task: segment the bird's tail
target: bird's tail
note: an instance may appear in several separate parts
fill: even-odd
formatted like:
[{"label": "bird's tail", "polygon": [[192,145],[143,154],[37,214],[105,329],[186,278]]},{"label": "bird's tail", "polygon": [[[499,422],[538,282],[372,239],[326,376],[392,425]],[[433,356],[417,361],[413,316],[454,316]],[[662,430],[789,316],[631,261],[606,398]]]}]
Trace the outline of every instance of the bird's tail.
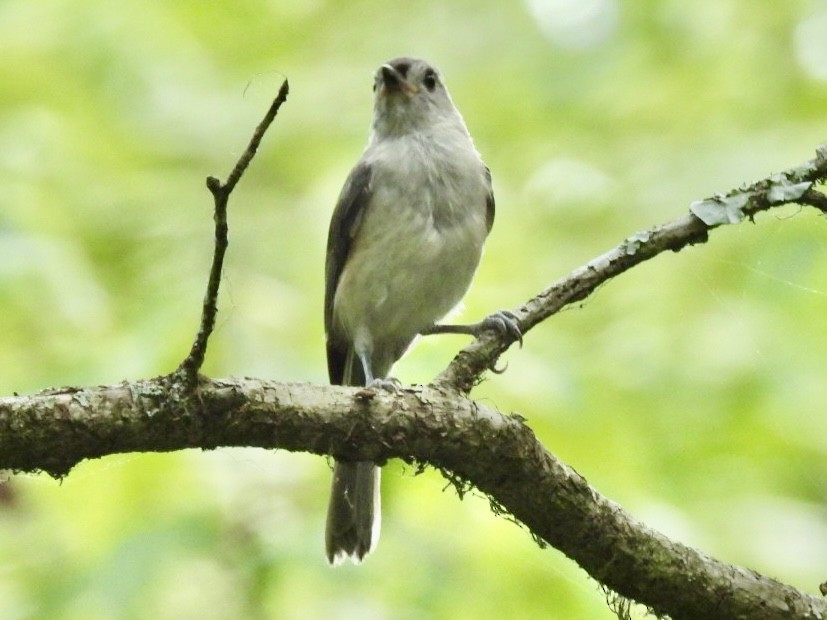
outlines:
[{"label": "bird's tail", "polygon": [[[358,563],[375,548],[379,537],[381,519],[380,498],[380,468],[370,461],[361,461],[351,462],[335,460],[326,525],[326,552],[329,562],[335,566],[341,564],[348,556],[354,563]],[[345,365],[342,384],[347,385],[364,385],[364,376],[359,362],[351,350]]]},{"label": "bird's tail", "polygon": [[370,461],[348,462],[336,460],[334,466],[330,500],[328,510],[326,528],[326,551],[328,559],[333,566],[340,564],[348,557],[355,563],[359,563],[365,556],[372,551],[378,541],[381,521],[380,500],[380,468]]}]

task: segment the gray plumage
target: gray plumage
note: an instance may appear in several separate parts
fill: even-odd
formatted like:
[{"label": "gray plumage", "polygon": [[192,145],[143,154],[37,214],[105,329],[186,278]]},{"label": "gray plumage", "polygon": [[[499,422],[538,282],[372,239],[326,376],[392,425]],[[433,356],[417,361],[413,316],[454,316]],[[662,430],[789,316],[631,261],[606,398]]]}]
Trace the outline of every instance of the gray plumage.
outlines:
[{"label": "gray plumage", "polygon": [[[325,321],[328,367],[331,384],[368,385],[386,378],[393,364],[401,357],[419,333],[424,333],[459,303],[470,284],[495,215],[490,176],[444,86],[439,72],[425,61],[411,58],[397,58],[382,66],[376,73],[374,114],[368,146],[345,183],[331,220],[326,256]],[[379,468],[368,462],[351,463],[335,461],[326,532],[326,550],[329,561],[336,565],[348,557],[357,563],[374,548],[379,536]]]}]

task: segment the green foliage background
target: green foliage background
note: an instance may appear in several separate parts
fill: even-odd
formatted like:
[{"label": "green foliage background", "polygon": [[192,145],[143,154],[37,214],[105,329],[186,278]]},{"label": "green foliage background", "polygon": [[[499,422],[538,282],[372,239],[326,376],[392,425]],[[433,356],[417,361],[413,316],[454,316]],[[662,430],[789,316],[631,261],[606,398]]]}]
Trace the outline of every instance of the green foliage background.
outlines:
[{"label": "green foliage background", "polygon": [[[329,214],[347,172],[365,143],[371,108],[371,74],[382,61],[400,54],[422,55],[439,65],[494,176],[499,215],[477,278],[465,302],[468,320],[519,302],[634,232],[685,213],[690,202],[804,161],[827,136],[827,2],[785,2],[641,0],[422,1],[405,3],[248,0],[206,2],[7,0],[0,11],[0,394],[32,392],[53,385],[108,383],[160,374],[175,368],[194,334],[211,251],[211,201],[202,181],[208,173],[225,177],[286,74],[292,93],[230,205],[231,240],[219,321],[205,370],[210,375],[246,375],[293,381],[326,381],[321,320],[323,251]],[[714,233],[709,245],[656,259],[604,287],[593,298],[530,332],[524,348],[507,353],[508,371],[481,386],[474,396],[525,416],[546,446],[646,523],[724,560],[752,567],[814,593],[827,575],[827,386],[827,224],[813,212],[792,208]],[[82,464],[61,483],[42,476],[18,476],[0,490],[0,617],[5,619],[446,618],[612,618],[599,587],[561,553],[538,549],[524,530],[492,515],[484,498],[459,499],[440,477],[391,463],[384,472],[384,529],[379,549],[361,568],[328,569],[323,560],[322,535],[329,471],[323,458],[255,450],[221,450],[160,455],[123,455]],[[427,382],[467,340],[446,336],[421,343],[394,371],[405,382]]]}]

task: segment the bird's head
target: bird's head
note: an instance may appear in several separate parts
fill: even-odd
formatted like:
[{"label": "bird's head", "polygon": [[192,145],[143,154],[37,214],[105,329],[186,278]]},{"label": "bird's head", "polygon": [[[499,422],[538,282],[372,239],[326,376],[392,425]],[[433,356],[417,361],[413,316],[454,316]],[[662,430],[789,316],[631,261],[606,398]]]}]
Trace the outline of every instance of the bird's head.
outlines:
[{"label": "bird's head", "polygon": [[389,61],[381,66],[375,74],[374,85],[375,99],[373,129],[378,135],[398,135],[426,128],[452,118],[458,118],[458,114],[444,85],[439,70],[424,60],[406,57],[400,57]]}]

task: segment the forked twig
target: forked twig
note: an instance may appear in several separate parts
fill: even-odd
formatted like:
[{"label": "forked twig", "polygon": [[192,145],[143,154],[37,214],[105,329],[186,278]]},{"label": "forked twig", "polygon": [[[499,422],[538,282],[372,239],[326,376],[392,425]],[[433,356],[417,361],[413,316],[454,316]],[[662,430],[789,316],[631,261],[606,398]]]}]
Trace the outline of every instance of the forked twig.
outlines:
[{"label": "forked twig", "polygon": [[255,155],[264,135],[274,120],[282,104],[286,101],[289,91],[289,83],[285,78],[276,97],[262,120],[256,128],[249,143],[229,175],[226,182],[222,184],[217,178],[210,176],[206,178],[206,184],[214,198],[215,245],[213,259],[203,304],[199,329],[190,351],[174,374],[183,374],[188,383],[193,384],[204,361],[209,337],[214,329],[217,312],[217,300],[225,253],[228,246],[227,204],[231,194]]}]

